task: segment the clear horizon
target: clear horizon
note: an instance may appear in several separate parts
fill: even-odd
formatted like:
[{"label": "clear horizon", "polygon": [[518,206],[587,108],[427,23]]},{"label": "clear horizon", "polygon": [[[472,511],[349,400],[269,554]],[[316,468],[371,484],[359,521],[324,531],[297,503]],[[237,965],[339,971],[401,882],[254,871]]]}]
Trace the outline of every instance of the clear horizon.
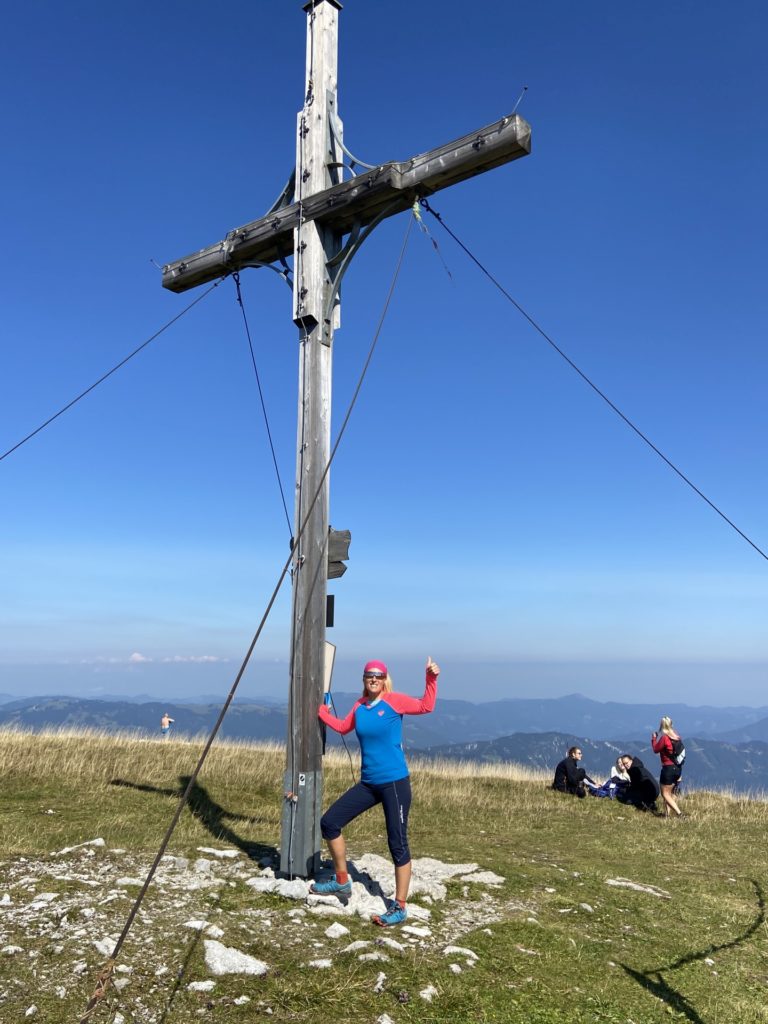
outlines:
[{"label": "clear horizon", "polygon": [[[549,663],[486,664],[444,662],[439,691],[441,698],[482,703],[502,699],[540,698],[544,699],[578,695],[600,702],[610,701],[628,704],[657,704],[661,715],[666,704],[697,706],[762,708],[768,706],[764,688],[765,663],[680,663],[668,666],[657,662]],[[0,693],[21,697],[62,695],[96,699],[101,695],[133,697],[143,694],[152,699],[187,699],[202,694],[225,701],[241,662],[223,659],[216,661],[165,662],[137,661],[122,664],[99,662],[87,665],[73,663],[0,665]],[[248,667],[236,692],[240,700],[287,701],[288,660],[275,659],[267,663],[256,662]],[[397,690],[417,694],[422,683],[421,666],[412,660],[400,659],[389,664]],[[359,663],[339,660],[334,671],[333,690],[351,694],[359,688]],[[485,685],[479,688],[474,682],[479,674],[485,676]],[[746,699],[734,697],[737,693],[748,694]]]}]

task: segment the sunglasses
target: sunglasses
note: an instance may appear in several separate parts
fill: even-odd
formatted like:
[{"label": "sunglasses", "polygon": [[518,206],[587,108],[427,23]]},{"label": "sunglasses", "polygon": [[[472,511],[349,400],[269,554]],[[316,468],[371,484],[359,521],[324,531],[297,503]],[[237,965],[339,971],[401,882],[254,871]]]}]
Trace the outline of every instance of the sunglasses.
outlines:
[{"label": "sunglasses", "polygon": [[363,680],[379,680],[385,678],[383,673],[377,672],[369,672],[363,674]]}]

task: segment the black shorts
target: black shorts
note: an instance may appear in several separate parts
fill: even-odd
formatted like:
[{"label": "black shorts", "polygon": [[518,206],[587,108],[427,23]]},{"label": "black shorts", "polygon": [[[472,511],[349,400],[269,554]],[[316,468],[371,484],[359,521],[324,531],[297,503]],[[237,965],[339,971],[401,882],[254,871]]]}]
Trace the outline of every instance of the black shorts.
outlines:
[{"label": "black shorts", "polygon": [[672,786],[680,780],[682,772],[682,767],[675,765],[664,765],[661,767],[660,780],[660,786]]},{"label": "black shorts", "polygon": [[411,792],[410,777],[406,776],[401,779],[376,786],[362,782],[358,783],[341,796],[326,812],[321,819],[321,833],[326,840],[337,838],[345,826],[362,813],[379,803],[383,806],[387,831],[388,844],[395,866],[403,866],[411,861],[407,837],[408,816],[411,803]]}]

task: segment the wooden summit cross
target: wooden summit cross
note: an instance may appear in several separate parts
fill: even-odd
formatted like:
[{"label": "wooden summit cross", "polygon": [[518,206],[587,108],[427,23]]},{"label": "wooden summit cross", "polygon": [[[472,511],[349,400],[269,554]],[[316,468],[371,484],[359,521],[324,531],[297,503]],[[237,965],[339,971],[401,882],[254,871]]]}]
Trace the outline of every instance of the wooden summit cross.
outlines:
[{"label": "wooden summit cross", "polygon": [[[409,209],[417,199],[530,153],[530,125],[514,113],[490,125],[405,161],[369,166],[356,159],[345,146],[337,107],[338,15],[343,5],[337,0],[311,0],[303,5],[307,15],[306,103],[298,116],[296,170],[278,200],[264,217],[229,232],[223,240],[163,267],[162,286],[178,293],[248,267],[272,266],[278,260],[288,280],[287,256],[293,253],[293,319],[299,329],[300,348],[295,519],[295,537],[318,488],[320,493],[293,554],[293,606],[287,752],[282,822],[280,871],[290,876],[313,877],[320,864],[322,784],[322,736],[316,712],[323,693],[329,538],[329,485],[325,473],[330,451],[331,374],[333,332],[339,325],[339,286],[353,255],[380,220]],[[354,176],[343,181],[345,166]],[[367,170],[355,175],[356,166]]]}]

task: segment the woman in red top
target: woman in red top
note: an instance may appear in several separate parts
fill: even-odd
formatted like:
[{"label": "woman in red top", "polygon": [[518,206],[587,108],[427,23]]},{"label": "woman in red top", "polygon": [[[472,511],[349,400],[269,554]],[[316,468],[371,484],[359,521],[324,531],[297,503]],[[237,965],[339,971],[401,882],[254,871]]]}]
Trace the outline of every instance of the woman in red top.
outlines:
[{"label": "woman in red top", "polygon": [[669,818],[671,810],[678,818],[683,816],[673,794],[674,787],[681,777],[682,769],[674,760],[672,742],[681,738],[675,730],[671,719],[665,715],[661,720],[658,732],[653,732],[651,738],[652,750],[660,754],[661,762],[660,787],[662,797],[665,805],[664,816]]}]

